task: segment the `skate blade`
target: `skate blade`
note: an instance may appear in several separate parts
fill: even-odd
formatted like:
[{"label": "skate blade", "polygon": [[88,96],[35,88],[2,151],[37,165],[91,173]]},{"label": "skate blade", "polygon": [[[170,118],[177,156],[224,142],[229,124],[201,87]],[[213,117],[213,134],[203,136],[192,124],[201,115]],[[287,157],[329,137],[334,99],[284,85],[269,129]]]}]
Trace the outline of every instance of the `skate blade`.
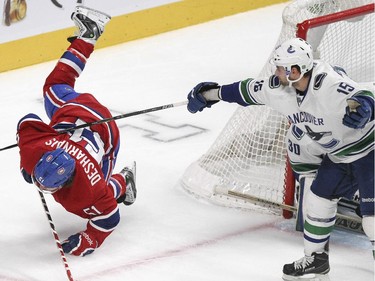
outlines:
[{"label": "skate blade", "polygon": [[76,12],[79,13],[80,13],[86,16],[92,20],[96,22],[97,21],[104,25],[111,19],[111,16],[107,14],[97,10],[83,6],[76,6]]},{"label": "skate blade", "polygon": [[329,275],[327,274],[306,274],[308,275],[300,276],[295,276],[283,275],[282,279],[285,281],[294,281],[298,280],[305,281],[330,281]]},{"label": "skate blade", "polygon": [[132,167],[132,171],[134,176],[134,182],[137,187],[136,182],[136,161],[133,161]]}]

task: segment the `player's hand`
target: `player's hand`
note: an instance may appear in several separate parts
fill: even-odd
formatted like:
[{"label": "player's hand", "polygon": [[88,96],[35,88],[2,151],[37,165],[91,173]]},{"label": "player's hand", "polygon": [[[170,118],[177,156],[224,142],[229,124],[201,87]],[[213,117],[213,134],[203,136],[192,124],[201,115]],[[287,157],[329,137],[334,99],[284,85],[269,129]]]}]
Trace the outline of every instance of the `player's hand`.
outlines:
[{"label": "player's hand", "polygon": [[198,111],[202,111],[205,107],[209,108],[218,101],[207,101],[202,94],[202,93],[211,89],[215,89],[220,88],[218,84],[214,82],[203,82],[198,84],[190,91],[190,92],[187,97],[188,101],[188,103],[187,107],[188,111],[192,113],[196,113]]},{"label": "player's hand", "polygon": [[348,101],[348,105],[346,108],[346,113],[343,118],[343,124],[348,127],[356,129],[360,129],[364,127],[369,121],[372,117],[373,111],[373,109],[370,103],[366,98],[356,97],[352,97],[347,100]]},{"label": "player's hand", "polygon": [[83,231],[82,232],[72,235],[64,241],[62,242],[62,246],[64,253],[71,254],[77,256],[82,256],[82,257],[92,253],[97,248],[98,244],[98,243],[95,238],[87,232]]}]

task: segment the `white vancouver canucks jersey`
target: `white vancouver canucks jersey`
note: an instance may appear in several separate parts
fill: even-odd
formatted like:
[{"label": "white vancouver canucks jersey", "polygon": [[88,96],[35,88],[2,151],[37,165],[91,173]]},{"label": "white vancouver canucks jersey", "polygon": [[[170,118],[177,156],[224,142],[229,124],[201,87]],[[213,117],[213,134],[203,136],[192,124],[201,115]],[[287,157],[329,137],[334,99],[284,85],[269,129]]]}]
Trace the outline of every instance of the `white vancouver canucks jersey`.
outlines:
[{"label": "white vancouver canucks jersey", "polygon": [[369,122],[363,129],[353,129],[343,125],[342,121],[348,105],[346,100],[355,95],[360,95],[374,98],[373,93],[345,75],[344,70],[321,61],[315,61],[311,79],[307,91],[303,93],[298,93],[295,88],[281,85],[276,77],[243,80],[238,83],[237,96],[229,98],[224,93],[226,89],[221,89],[221,99],[245,105],[266,104],[287,117],[291,124],[290,131],[296,140],[308,137],[321,149],[322,154],[328,154],[333,162],[349,163],[363,157],[373,149],[374,141],[374,121]]}]

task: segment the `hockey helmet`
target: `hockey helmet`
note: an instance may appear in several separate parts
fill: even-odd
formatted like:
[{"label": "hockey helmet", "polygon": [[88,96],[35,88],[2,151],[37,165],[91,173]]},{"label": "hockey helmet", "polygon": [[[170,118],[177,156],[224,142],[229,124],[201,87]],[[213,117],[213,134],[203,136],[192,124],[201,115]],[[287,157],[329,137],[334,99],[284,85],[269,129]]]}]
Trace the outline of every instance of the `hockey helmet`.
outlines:
[{"label": "hockey helmet", "polygon": [[[271,60],[271,64],[284,67],[289,82],[297,82],[302,78],[303,74],[309,71],[313,68],[313,53],[311,45],[304,40],[300,38],[293,38],[286,41],[277,47],[274,51],[273,56]],[[299,66],[301,74],[299,78],[293,81],[289,80],[289,75],[293,66]]]},{"label": "hockey helmet", "polygon": [[35,166],[32,178],[34,183],[42,192],[51,193],[55,192],[63,186],[73,175],[75,168],[75,160],[62,148],[55,149],[57,150],[47,152],[44,154]]}]

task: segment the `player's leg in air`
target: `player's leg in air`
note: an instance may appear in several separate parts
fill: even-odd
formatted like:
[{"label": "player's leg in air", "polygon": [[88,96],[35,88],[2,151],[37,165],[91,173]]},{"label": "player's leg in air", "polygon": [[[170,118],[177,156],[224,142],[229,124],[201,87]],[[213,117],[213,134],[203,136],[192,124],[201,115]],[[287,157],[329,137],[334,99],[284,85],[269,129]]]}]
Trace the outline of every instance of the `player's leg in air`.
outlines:
[{"label": "player's leg in air", "polygon": [[[64,53],[51,73],[46,80],[44,87],[45,108],[48,116],[51,118],[58,108],[67,102],[76,98],[79,94],[74,89],[74,85],[76,80],[81,74],[84,69],[87,60],[90,56],[94,49],[95,44],[104,31],[105,26],[111,17],[105,13],[82,6],[78,6],[72,15],[72,19],[78,29],[77,36],[69,37],[68,41],[72,43]],[[135,163],[133,168],[125,167],[120,173],[112,175],[112,171],[115,164],[115,160],[119,149],[119,144],[112,155],[104,155],[101,159],[103,173],[112,188],[114,197],[118,203],[123,203],[126,205],[134,204],[137,193],[135,181]],[[59,124],[54,128],[59,129],[65,129],[74,125],[67,122],[64,124]],[[126,186],[120,184],[119,176],[125,178]]]},{"label": "player's leg in air", "polygon": [[79,95],[74,89],[75,81],[81,74],[85,67],[86,61],[90,56],[94,49],[94,46],[104,30],[105,26],[111,18],[109,15],[83,6],[78,6],[72,16],[72,20],[78,28],[78,35],[67,39],[71,42],[71,44],[58,61],[55,67],[46,80],[43,89],[45,109],[48,116],[51,119],[55,111],[68,101],[75,98]]}]

